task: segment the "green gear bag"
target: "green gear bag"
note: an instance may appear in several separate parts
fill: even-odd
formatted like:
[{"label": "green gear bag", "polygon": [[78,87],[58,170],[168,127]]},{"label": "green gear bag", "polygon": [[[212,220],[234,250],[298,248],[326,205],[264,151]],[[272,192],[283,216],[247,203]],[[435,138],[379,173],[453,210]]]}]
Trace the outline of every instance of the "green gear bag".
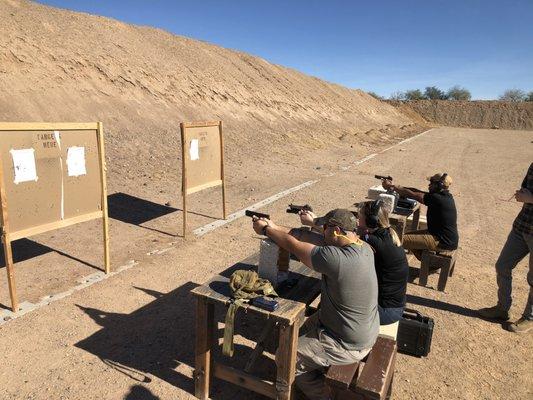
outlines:
[{"label": "green gear bag", "polygon": [[234,320],[237,308],[255,297],[264,296],[278,297],[270,281],[258,277],[257,272],[249,270],[236,270],[231,276],[229,284],[233,301],[230,304],[225,319],[225,323],[223,347],[223,354],[232,358],[234,351],[233,337],[234,335]]}]

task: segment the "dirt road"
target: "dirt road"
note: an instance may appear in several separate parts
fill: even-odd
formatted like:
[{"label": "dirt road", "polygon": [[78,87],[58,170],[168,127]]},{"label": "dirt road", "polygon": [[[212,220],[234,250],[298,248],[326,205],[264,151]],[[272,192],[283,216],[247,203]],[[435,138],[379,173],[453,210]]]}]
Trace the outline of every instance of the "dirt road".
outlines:
[{"label": "dirt road", "polygon": [[[394,399],[531,399],[533,383],[530,355],[533,342],[533,335],[518,336],[503,330],[501,326],[478,319],[473,310],[495,303],[496,290],[493,265],[519,208],[519,204],[499,200],[508,198],[519,185],[532,159],[533,131],[503,131],[439,128],[380,154],[359,165],[346,168],[356,157],[337,153],[308,154],[301,160],[309,165],[315,157],[333,160],[327,168],[294,170],[284,179],[283,169],[272,165],[268,179],[260,182],[256,193],[234,193],[233,209],[254,202],[286,188],[311,179],[318,179],[317,183],[265,208],[279,224],[296,225],[296,217],[283,213],[289,201],[312,203],[319,212],[338,206],[346,207],[364,198],[368,187],[376,183],[373,173],[392,174],[401,185],[425,187],[424,177],[437,171],[447,171],[454,179],[453,191],[459,209],[460,249],[455,275],[449,280],[446,293],[410,284],[407,291],[410,305],[435,319],[436,326],[430,356],[421,360],[399,354],[394,389]],[[185,241],[172,239],[156,230],[166,223],[164,216],[151,222],[152,230],[122,222],[114,222],[115,266],[132,258],[138,263],[126,271],[0,326],[0,399],[184,399],[193,397],[192,369],[194,354],[194,305],[189,291],[212,275],[256,253],[259,243],[248,219],[242,218],[200,238]],[[513,317],[519,317],[527,295],[526,269],[523,261],[515,270]],[[215,381],[212,392],[213,399],[260,398],[229,384]],[[62,269],[80,263],[55,254],[59,281]],[[147,255],[145,249],[169,248],[167,251]],[[90,263],[99,263],[96,250],[89,258]],[[206,205],[209,215],[215,214],[215,197],[212,206]],[[31,285],[31,273],[26,272],[24,282]],[[87,259],[86,251],[78,250],[77,257]],[[436,276],[430,276],[429,286],[436,286]],[[246,171],[252,178],[255,171]],[[192,223],[206,223],[199,219]]]}]

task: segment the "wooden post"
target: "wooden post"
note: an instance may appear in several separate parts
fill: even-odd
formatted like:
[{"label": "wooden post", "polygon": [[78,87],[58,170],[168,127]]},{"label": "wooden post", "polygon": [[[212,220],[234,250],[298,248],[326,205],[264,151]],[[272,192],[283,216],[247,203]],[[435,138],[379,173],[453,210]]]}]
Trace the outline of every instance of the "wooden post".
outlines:
[{"label": "wooden post", "polygon": [[221,165],[221,170],[222,192],[223,214],[224,221],[227,217],[226,208],[226,201],[225,182],[224,159],[224,144],[222,128],[222,121],[219,121],[219,129],[220,143]]},{"label": "wooden post", "polygon": [[207,400],[209,396],[209,391],[211,368],[211,348],[213,340],[214,320],[214,308],[213,304],[207,302],[205,298],[201,297],[197,297],[196,318],[196,337],[195,360],[194,383],[195,381],[195,395],[198,399]]},{"label": "wooden post", "polygon": [[100,167],[101,189],[102,217],[104,250],[104,259],[105,273],[110,274],[110,264],[109,241],[109,227],[108,214],[107,193],[106,172],[106,168],[104,144],[103,127],[102,122],[98,122],[97,136],[98,144]]},{"label": "wooden post", "polygon": [[291,326],[281,325],[279,329],[279,344],[276,362],[277,368],[276,385],[277,395],[277,399],[282,400],[290,400],[292,387],[294,381],[297,352],[298,328],[300,325],[300,321],[298,318]]},{"label": "wooden post", "polygon": [[421,214],[420,208],[421,208],[419,204],[417,210],[413,213],[413,217],[411,226],[411,230],[414,231],[418,230],[419,228],[420,212]]},{"label": "wooden post", "polygon": [[187,192],[187,180],[186,159],[185,161],[186,153],[186,140],[184,123],[180,123],[181,136],[182,148],[182,205],[183,211],[183,238],[187,237],[186,236],[187,224],[187,206],[186,202]]},{"label": "wooden post", "polygon": [[1,228],[2,229],[1,238],[3,244],[9,291],[10,295],[12,309],[13,313],[18,311],[18,300],[16,290],[11,243],[9,232],[8,209],[6,192],[4,184],[3,169],[3,165],[0,157],[0,196],[2,225]]}]

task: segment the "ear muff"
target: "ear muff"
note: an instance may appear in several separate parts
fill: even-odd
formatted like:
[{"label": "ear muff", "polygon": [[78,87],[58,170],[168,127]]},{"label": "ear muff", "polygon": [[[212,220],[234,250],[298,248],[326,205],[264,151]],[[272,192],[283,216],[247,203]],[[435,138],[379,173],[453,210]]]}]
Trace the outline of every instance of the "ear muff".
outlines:
[{"label": "ear muff", "polygon": [[437,184],[439,191],[444,190],[446,188],[445,184],[446,176],[447,178],[447,173],[443,173],[443,174],[437,183]]},{"label": "ear muff", "polygon": [[380,198],[371,204],[370,209],[370,214],[365,216],[365,222],[367,227],[371,229],[377,228],[379,225],[379,212],[383,202]]}]

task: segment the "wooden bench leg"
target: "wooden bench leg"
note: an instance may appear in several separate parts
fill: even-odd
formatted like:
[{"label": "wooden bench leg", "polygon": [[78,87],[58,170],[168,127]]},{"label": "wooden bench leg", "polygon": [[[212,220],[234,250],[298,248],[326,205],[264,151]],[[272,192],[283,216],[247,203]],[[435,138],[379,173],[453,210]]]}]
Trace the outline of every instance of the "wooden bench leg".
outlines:
[{"label": "wooden bench leg", "polygon": [[297,352],[298,332],[300,321],[297,321],[290,326],[281,325],[279,329],[279,344],[276,363],[277,367],[276,388],[278,400],[291,400],[292,388],[295,377],[295,372]]},{"label": "wooden bench leg", "polygon": [[427,284],[429,274],[430,260],[430,255],[427,251],[423,251],[422,254],[421,265],[419,277],[419,285],[422,286],[426,286]]},{"label": "wooden bench leg", "polygon": [[213,304],[209,303],[203,298],[197,298],[196,331],[195,366],[194,376],[195,388],[195,395],[198,399],[205,400],[209,399],[209,391],[211,368],[211,349],[213,340],[214,320],[214,308]]},{"label": "wooden bench leg", "polygon": [[450,262],[442,266],[441,269],[439,277],[438,286],[438,290],[440,291],[444,291],[446,286],[448,277],[450,273],[450,267],[451,259]]},{"label": "wooden bench leg", "polygon": [[454,260],[450,270],[449,274],[450,278],[453,274],[456,262],[455,260]]}]

